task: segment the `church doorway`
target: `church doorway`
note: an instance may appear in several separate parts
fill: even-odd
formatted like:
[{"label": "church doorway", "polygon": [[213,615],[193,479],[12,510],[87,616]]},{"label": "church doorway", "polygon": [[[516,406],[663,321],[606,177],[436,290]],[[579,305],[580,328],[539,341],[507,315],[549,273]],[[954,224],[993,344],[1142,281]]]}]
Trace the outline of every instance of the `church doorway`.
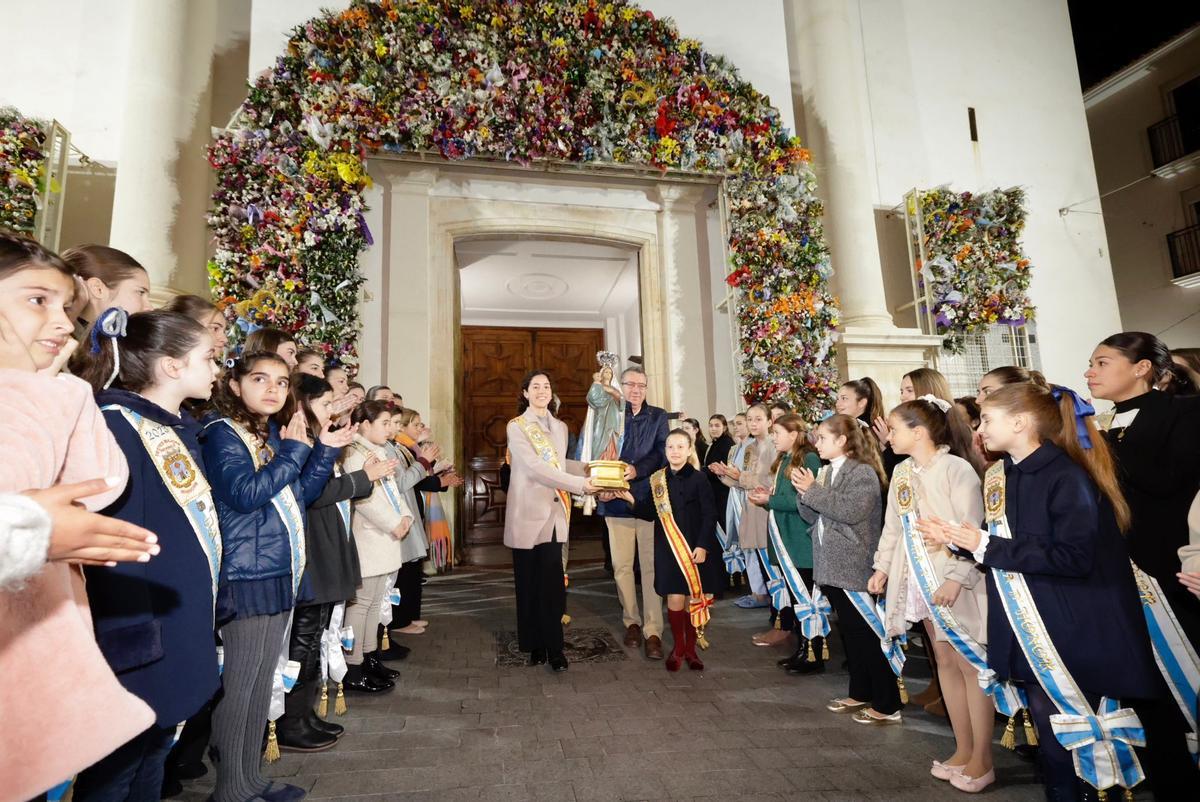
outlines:
[{"label": "church doorway", "polygon": [[[460,273],[461,327],[460,417],[465,485],[461,503],[462,561],[475,565],[507,564],[511,558],[503,543],[505,497],[499,480],[505,454],[507,422],[517,414],[520,383],[527,371],[536,367],[550,372],[560,404],[557,416],[568,425],[573,450],[587,413],[586,394],[593,378],[598,350],[614,351],[624,365],[641,358],[641,329],[638,287],[638,251],[620,243],[532,238],[463,240],[455,243],[455,256]],[[603,519],[578,515],[571,519],[572,560],[602,557]]]}]

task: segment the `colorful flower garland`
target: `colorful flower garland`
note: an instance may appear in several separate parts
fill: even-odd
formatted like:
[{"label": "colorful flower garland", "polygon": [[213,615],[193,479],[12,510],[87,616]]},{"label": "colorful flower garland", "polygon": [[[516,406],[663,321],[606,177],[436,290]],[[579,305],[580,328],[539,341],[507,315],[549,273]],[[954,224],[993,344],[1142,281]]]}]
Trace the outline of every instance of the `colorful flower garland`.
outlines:
[{"label": "colorful flower garland", "polygon": [[740,293],[741,370],[747,399],[786,398],[810,416],[827,406],[837,382],[832,353],[838,311],[827,286],[830,271],[808,152],[782,126],[778,112],[723,59],[704,52],[697,41],[680,37],[671,23],[626,2],[587,0],[354,0],[347,11],[325,13],[294,30],[285,55],[251,87],[236,129],[223,133],[209,150],[210,161],[218,175],[210,221],[218,245],[208,271],[215,294],[229,300],[243,330],[266,324],[284,328],[352,363],[358,324],[359,252],[372,241],[363,217],[364,159],[373,152],[435,151],[447,159],[490,158],[527,164],[541,160],[640,165],[726,175],[733,270],[727,282]]},{"label": "colorful flower garland", "polygon": [[1020,327],[1033,319],[1035,310],[1028,296],[1032,268],[1029,260],[1022,252],[1019,240],[1026,218],[1024,193],[1021,189],[995,190],[976,196],[941,188],[919,193],[926,262],[917,266],[921,283],[928,288],[937,333],[945,335],[944,346],[953,353],[963,352],[968,335],[980,333],[997,323]]},{"label": "colorful flower garland", "polygon": [[42,122],[22,116],[14,107],[0,108],[0,228],[18,232],[33,233],[44,179],[46,152],[46,128]]}]

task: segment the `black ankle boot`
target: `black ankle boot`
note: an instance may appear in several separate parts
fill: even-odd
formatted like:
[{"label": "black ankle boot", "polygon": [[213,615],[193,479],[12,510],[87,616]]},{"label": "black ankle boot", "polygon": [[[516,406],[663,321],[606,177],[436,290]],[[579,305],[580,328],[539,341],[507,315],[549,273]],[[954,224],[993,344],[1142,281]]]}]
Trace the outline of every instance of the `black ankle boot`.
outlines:
[{"label": "black ankle boot", "polygon": [[343,691],[367,694],[377,694],[389,691],[395,686],[391,681],[378,680],[366,674],[363,665],[348,665],[346,674],[342,683]]},{"label": "black ankle boot", "polygon": [[387,667],[381,662],[378,651],[364,655],[363,670],[369,676],[375,679],[390,682],[400,677],[400,672]]},{"label": "black ankle boot", "polygon": [[331,735],[311,726],[305,717],[305,709],[311,696],[308,685],[299,680],[285,697],[285,713],[276,721],[276,735],[280,749],[284,751],[313,752],[328,749],[335,745],[337,739]]},{"label": "black ankle boot", "polygon": [[545,649],[535,649],[530,652],[530,655],[527,665],[534,666],[545,664],[547,661],[547,654]]},{"label": "black ankle boot", "polygon": [[[789,675],[804,675],[824,673],[825,667],[823,656],[823,651],[825,647],[824,638],[819,637],[809,640],[802,656],[802,660],[785,668]],[[810,648],[812,653],[812,659],[808,656]]]},{"label": "black ankle boot", "polygon": [[336,738],[340,738],[344,733],[344,726],[322,719],[316,712],[316,706],[320,690],[315,683],[305,705],[304,716],[305,720],[310,727],[323,732]]},{"label": "black ankle boot", "polygon": [[807,645],[807,640],[802,637],[798,637],[798,645],[795,651],[787,657],[783,658],[777,660],[777,665],[785,669],[793,665],[801,663],[806,659]]}]

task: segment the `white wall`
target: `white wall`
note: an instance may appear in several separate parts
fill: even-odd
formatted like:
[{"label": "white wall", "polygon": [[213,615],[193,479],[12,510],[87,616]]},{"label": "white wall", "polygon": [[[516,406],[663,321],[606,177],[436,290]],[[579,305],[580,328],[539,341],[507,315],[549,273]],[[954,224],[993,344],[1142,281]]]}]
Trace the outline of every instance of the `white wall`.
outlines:
[{"label": "white wall", "polygon": [[[1065,0],[1012,0],[1004,4],[971,4],[945,0],[860,0],[870,99],[868,142],[874,147],[878,208],[894,208],[909,189],[950,184],[955,190],[982,190],[1019,185],[1027,190],[1029,217],[1022,243],[1034,264],[1031,296],[1037,307],[1041,354],[1046,373],[1054,380],[1080,387],[1086,360],[1097,341],[1121,328],[1105,237],[1104,221],[1098,215],[1076,214],[1060,217],[1057,209],[1098,194]],[[975,107],[980,141],[970,142],[966,108]]]},{"label": "white wall", "polygon": [[13,105],[28,116],[59,119],[71,132],[73,143],[95,160],[112,163],[116,159],[120,137],[127,55],[134,44],[129,41],[130,4],[124,0],[52,0],[36,3],[4,2],[4,25],[0,26],[0,46],[4,68],[0,72],[0,105]]},{"label": "white wall", "polygon": [[1146,129],[1169,115],[1164,100],[1166,91],[1176,83],[1200,73],[1200,36],[1195,36],[1184,46],[1155,62],[1152,72],[1121,91],[1092,104],[1087,113],[1100,191],[1113,192],[1100,203],[1087,203],[1079,209],[1092,213],[1102,205],[1124,328],[1159,334],[1170,347],[1196,347],[1200,341],[1200,288],[1185,289],[1171,284],[1172,268],[1165,235],[1197,222],[1186,217],[1183,196],[1200,201],[1200,168],[1167,178],[1146,178],[1153,166]]}]

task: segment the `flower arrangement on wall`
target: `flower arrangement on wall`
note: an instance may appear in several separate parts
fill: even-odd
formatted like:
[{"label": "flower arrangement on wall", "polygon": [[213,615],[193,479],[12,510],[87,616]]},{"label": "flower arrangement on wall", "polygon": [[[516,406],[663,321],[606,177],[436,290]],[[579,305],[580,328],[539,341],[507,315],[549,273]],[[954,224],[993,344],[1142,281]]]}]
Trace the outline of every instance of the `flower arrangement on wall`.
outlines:
[{"label": "flower arrangement on wall", "polygon": [[46,152],[46,130],[43,122],[22,116],[14,107],[0,108],[0,228],[26,233],[33,232],[44,180]]},{"label": "flower arrangement on wall", "polygon": [[1022,252],[1019,239],[1026,220],[1025,197],[1022,189],[996,190],[979,195],[952,192],[945,187],[919,193],[920,212],[924,237],[925,263],[917,265],[921,282],[928,289],[937,333],[944,334],[944,346],[953,353],[962,353],[968,335],[981,333],[994,324],[1021,326],[1033,318],[1035,311],[1028,296],[1031,273],[1031,262]]},{"label": "flower arrangement on wall", "polygon": [[346,361],[354,361],[359,286],[358,252],[373,242],[363,216],[363,190],[371,185],[363,161],[373,152],[433,151],[448,159],[489,158],[525,164],[546,160],[718,173],[726,176],[732,267],[728,282],[739,294],[742,376],[748,399],[787,398],[811,414],[827,406],[837,381],[831,355],[838,310],[826,284],[830,273],[808,153],[782,125],[777,111],[723,59],[704,52],[699,42],[679,36],[672,23],[626,2],[589,0],[354,0],[346,11],[325,13],[294,29],[285,54],[251,87],[236,129],[223,132],[208,153],[218,179],[210,221],[218,245],[208,271],[215,294],[230,301],[242,329],[269,324],[293,331]]}]

